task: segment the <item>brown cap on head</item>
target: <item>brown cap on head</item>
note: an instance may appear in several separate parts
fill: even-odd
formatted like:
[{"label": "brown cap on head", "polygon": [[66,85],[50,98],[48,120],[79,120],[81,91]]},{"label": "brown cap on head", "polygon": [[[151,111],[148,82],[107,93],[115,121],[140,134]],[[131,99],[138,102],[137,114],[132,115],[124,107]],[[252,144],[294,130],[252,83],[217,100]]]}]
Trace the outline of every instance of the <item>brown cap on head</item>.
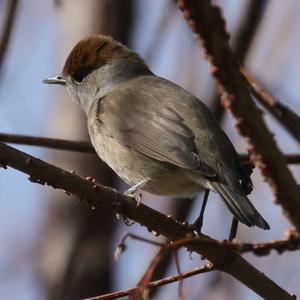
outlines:
[{"label": "brown cap on head", "polygon": [[143,61],[137,54],[133,52],[125,46],[118,42],[107,36],[97,35],[93,35],[77,43],[70,53],[65,63],[63,70],[63,75],[66,76],[80,73],[86,75],[92,71],[107,63],[112,59],[125,58],[123,59],[130,58],[142,62]]}]

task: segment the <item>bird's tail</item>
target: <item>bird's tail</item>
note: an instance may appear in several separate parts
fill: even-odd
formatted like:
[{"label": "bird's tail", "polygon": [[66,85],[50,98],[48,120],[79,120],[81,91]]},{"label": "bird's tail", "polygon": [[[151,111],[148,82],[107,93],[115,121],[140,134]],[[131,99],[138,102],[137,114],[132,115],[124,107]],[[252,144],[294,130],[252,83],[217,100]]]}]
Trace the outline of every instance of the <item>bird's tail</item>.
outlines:
[{"label": "bird's tail", "polygon": [[249,226],[257,226],[265,230],[270,229],[269,225],[264,219],[245,195],[238,194],[237,192],[232,191],[232,189],[226,185],[215,182],[210,182],[212,189],[219,194],[226,205],[236,219],[245,224]]}]

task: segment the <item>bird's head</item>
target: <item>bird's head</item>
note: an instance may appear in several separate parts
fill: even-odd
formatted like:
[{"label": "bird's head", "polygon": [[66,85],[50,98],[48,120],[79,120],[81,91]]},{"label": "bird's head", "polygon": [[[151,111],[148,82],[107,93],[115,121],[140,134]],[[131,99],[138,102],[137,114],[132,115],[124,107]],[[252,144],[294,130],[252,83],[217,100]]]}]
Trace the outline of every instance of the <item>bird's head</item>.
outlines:
[{"label": "bird's head", "polygon": [[118,85],[123,83],[139,75],[152,74],[144,62],[138,55],[125,46],[109,37],[101,35],[93,35],[77,43],[70,53],[66,61],[61,74],[55,77],[45,79],[43,82],[49,84],[57,84],[66,86],[73,99],[79,102],[87,113],[91,105],[94,100],[105,95]]}]

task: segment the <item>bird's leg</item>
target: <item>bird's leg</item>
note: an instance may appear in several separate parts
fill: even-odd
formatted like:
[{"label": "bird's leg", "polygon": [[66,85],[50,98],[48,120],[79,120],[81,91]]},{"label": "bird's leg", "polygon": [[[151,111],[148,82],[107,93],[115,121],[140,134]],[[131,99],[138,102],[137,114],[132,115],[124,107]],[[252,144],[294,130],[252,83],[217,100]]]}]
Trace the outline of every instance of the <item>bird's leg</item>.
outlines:
[{"label": "bird's leg", "polygon": [[229,237],[228,240],[231,241],[236,237],[237,233],[238,225],[239,221],[234,217],[233,217],[231,226],[230,231]]},{"label": "bird's leg", "polygon": [[148,178],[145,179],[139,182],[125,191],[124,194],[128,196],[134,195],[138,190],[145,186],[145,184],[149,182],[150,179]]},{"label": "bird's leg", "polygon": [[141,194],[137,193],[139,189],[143,188],[148,182],[149,182],[150,178],[146,178],[135,185],[131,187],[124,192],[124,194],[130,197],[133,197],[137,202],[137,207],[140,204],[141,200]]},{"label": "bird's leg", "polygon": [[203,227],[203,222],[204,214],[208,198],[209,194],[209,190],[207,189],[205,189],[205,192],[202,204],[200,213],[198,217],[195,222],[191,225],[194,230],[199,233],[201,233],[202,225]]}]

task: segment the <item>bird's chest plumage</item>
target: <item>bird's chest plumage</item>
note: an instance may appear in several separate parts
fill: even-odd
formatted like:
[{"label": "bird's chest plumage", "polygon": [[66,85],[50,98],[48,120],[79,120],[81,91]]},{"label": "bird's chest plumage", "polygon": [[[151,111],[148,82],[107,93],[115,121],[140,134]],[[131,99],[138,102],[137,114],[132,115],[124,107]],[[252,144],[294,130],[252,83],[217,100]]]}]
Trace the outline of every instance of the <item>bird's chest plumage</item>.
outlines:
[{"label": "bird's chest plumage", "polygon": [[[149,183],[142,188],[154,194],[167,195],[188,195],[200,190],[199,184],[191,181],[187,175],[188,170],[154,158],[145,154],[138,150],[139,146],[132,141],[130,133],[134,133],[139,131],[132,126],[131,119],[123,119],[129,117],[127,114],[120,114],[117,108],[113,106],[113,98],[109,103],[105,101],[106,99],[99,99],[92,107],[88,117],[88,126],[91,139],[94,147],[100,158],[108,164],[124,181],[130,185],[134,185],[146,179],[150,179]],[[156,137],[160,143],[164,143],[164,135],[157,135]],[[135,126],[141,126],[144,125],[140,123]]]},{"label": "bird's chest plumage", "polygon": [[145,158],[141,159],[140,154],[133,150],[118,143],[114,137],[110,136],[103,130],[101,122],[98,120],[89,120],[88,125],[90,135],[92,143],[97,153],[103,161],[107,163],[124,181],[131,185],[135,184],[143,180],[149,176],[152,172],[150,161]]},{"label": "bird's chest plumage", "polygon": [[171,168],[167,165],[160,163],[137,152],[121,145],[112,137],[106,135],[101,129],[101,125],[89,121],[89,131],[92,142],[95,149],[100,158],[105,162],[129,185],[134,185],[147,178],[151,178],[150,183],[146,185],[143,189],[154,194],[165,195],[191,195],[201,190],[198,184],[193,183],[186,175],[184,171],[179,169],[176,171]]}]

